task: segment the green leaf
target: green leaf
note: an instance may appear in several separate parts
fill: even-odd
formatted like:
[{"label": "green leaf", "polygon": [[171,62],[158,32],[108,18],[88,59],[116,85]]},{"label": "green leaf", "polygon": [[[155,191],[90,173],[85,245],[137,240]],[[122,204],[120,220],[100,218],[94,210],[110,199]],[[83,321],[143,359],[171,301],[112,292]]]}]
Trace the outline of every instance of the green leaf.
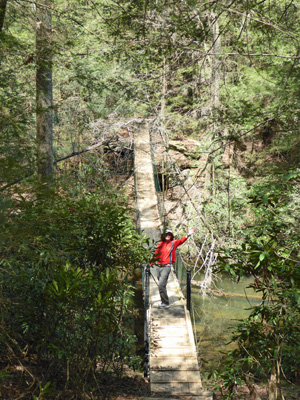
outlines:
[{"label": "green leaf", "polygon": [[262,196],[262,203],[265,205],[269,204],[268,203],[268,198],[269,198],[267,194],[266,194]]},{"label": "green leaf", "polygon": [[56,280],[53,280],[52,283],[52,285],[54,289],[58,294],[59,291],[58,284]]}]

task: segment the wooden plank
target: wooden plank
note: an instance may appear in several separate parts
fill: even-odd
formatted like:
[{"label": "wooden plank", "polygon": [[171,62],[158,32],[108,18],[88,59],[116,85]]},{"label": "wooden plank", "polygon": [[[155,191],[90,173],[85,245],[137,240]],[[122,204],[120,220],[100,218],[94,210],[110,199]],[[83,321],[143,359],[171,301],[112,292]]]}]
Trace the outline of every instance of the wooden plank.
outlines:
[{"label": "wooden plank", "polygon": [[194,356],[192,357],[182,357],[178,356],[170,357],[172,356],[158,357],[152,357],[151,355],[150,360],[150,370],[166,369],[175,370],[175,369],[182,370],[199,370],[199,365],[196,358]]}]

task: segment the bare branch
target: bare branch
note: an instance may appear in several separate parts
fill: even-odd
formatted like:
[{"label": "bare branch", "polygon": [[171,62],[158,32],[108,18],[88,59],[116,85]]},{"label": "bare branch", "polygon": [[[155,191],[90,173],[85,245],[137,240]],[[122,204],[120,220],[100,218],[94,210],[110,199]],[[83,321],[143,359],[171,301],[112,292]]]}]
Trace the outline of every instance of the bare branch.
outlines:
[{"label": "bare branch", "polygon": [[95,149],[103,145],[107,145],[111,142],[110,138],[109,140],[99,142],[84,149],[80,151],[74,152],[68,155],[54,161],[54,165],[60,162],[73,157]]}]

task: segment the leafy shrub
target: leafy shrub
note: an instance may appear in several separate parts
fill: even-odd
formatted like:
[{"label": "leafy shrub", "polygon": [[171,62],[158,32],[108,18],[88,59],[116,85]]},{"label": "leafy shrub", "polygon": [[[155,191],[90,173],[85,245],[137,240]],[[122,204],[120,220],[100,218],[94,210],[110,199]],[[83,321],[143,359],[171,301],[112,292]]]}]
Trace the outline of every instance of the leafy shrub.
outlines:
[{"label": "leafy shrub", "polygon": [[76,388],[78,393],[84,392],[86,385],[100,373],[122,371],[124,362],[129,364],[134,357],[133,348],[135,341],[130,325],[133,318],[133,288],[129,281],[135,268],[139,267],[149,256],[144,247],[145,241],[136,231],[124,205],[124,198],[115,194],[107,187],[91,192],[76,188],[70,181],[67,188],[57,183],[56,190],[44,190],[43,196],[28,195],[14,196],[1,211],[1,251],[0,276],[2,309],[1,314],[1,351],[15,360],[25,355],[40,367],[47,366],[43,380],[53,382],[63,379],[67,387]]}]

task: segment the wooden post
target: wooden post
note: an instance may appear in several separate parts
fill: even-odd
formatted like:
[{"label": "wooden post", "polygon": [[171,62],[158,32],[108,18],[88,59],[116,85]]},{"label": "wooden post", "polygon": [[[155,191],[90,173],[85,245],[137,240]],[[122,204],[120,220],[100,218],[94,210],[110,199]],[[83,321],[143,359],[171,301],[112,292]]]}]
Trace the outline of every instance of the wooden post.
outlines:
[{"label": "wooden post", "polygon": [[189,312],[191,309],[191,270],[189,269],[187,269],[187,299],[187,308]]}]

